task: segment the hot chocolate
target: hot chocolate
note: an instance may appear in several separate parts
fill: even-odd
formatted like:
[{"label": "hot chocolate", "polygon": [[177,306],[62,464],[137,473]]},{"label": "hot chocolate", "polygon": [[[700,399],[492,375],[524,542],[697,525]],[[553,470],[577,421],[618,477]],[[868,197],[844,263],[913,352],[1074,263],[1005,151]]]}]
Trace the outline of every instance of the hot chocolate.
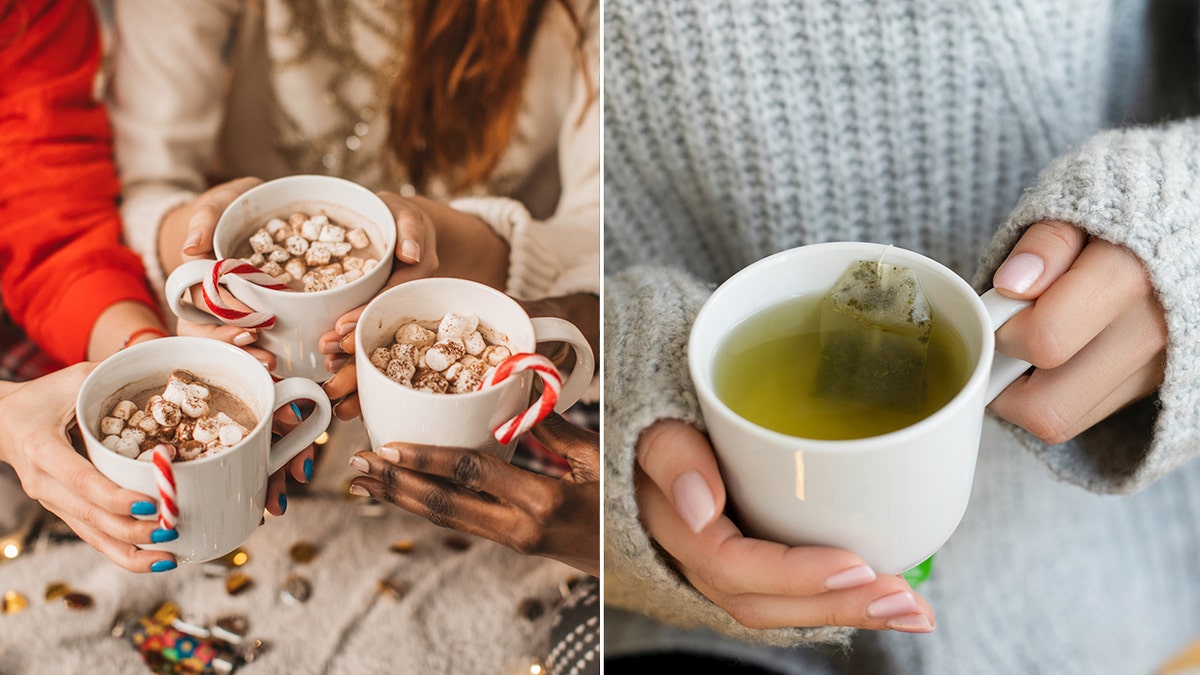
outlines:
[{"label": "hot chocolate", "polygon": [[353,216],[337,212],[329,207],[305,207],[269,218],[236,250],[235,257],[241,258],[297,291],[314,292],[334,288],[356,281],[378,264],[381,258],[380,247],[373,242],[367,229],[356,224]]},{"label": "hot chocolate", "polygon": [[373,350],[370,355],[370,362],[390,379],[410,388],[435,393],[467,393],[476,390],[489,371],[509,357],[511,353],[503,336],[481,324],[475,315],[447,313],[440,320],[428,321],[406,320],[395,332],[390,343]]}]

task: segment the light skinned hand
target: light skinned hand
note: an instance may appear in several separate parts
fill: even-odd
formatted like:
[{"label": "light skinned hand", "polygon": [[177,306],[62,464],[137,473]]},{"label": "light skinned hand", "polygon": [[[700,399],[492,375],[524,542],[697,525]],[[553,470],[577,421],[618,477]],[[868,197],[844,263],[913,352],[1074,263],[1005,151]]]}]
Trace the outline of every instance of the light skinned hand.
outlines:
[{"label": "light skinned hand", "polygon": [[137,546],[152,543],[154,537],[166,542],[178,536],[174,530],[158,530],[157,520],[141,520],[131,517],[136,505],[153,511],[153,498],[119,487],[107,478],[73,448],[67,436],[67,429],[74,416],[76,396],[84,380],[94,367],[94,363],[81,363],[25,383],[0,383],[0,459],[14,468],[26,493],[60,518],[85,541],[118,565],[132,572],[145,572],[164,571],[175,567],[173,555],[160,551],[142,550]]},{"label": "light skinned hand", "polygon": [[1162,384],[1167,333],[1164,313],[1141,261],[1124,247],[1090,237],[1075,225],[1059,222],[1038,222],[1027,230],[993,278],[994,287],[1008,297],[1034,300],[1033,306],[1017,314],[996,332],[998,351],[1031,363],[1035,368],[1015,381],[990,404],[991,411],[1051,444],[1063,443],[1129,404],[1154,392]]},{"label": "light skinned hand", "polygon": [[553,412],[530,432],[547,448],[565,458],[571,470],[559,479],[526,470],[489,454],[465,449],[388,442],[377,453],[364,451],[351,458],[351,466],[369,475],[352,479],[350,492],[386,501],[439,525],[489,539],[523,554],[542,556],[563,562],[593,576],[599,576],[600,550],[599,434],[575,426]]},{"label": "light skinned hand", "polygon": [[643,527],[674,561],[676,568],[698,590],[743,625],[758,629],[790,627],[841,626],[920,633],[933,631],[935,615],[926,600],[914,592],[903,577],[878,575],[856,553],[828,547],[794,547],[744,536],[733,521],[723,513],[726,495],[713,450],[706,437],[690,424],[677,420],[660,420],[642,432],[637,447],[636,490]]}]

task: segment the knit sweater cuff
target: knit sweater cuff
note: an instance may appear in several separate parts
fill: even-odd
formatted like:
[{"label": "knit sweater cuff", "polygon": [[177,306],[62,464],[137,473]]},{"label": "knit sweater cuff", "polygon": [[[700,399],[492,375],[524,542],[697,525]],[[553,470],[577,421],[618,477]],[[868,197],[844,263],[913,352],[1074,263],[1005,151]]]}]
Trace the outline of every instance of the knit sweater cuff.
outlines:
[{"label": "knit sweater cuff", "polygon": [[[583,229],[598,230],[598,218],[556,218],[545,221],[535,220],[522,203],[511,198],[490,196],[460,198],[450,202],[450,206],[460,211],[475,215],[491,226],[495,233],[509,244],[510,251],[506,292],[511,296],[522,299],[534,299],[580,293],[599,294],[599,257],[598,234],[588,234],[574,226],[577,219]],[[586,245],[587,236],[597,239],[595,247]],[[575,243],[565,245],[579,229]]]},{"label": "knit sweater cuff", "polygon": [[1200,317],[1195,310],[1200,300],[1200,192],[1195,189],[1195,178],[1200,175],[1200,120],[1190,120],[1163,127],[1116,130],[1097,135],[1078,150],[1055,161],[1024,195],[986,253],[975,281],[979,289],[990,287],[992,275],[1027,228],[1036,222],[1050,220],[1073,223],[1095,237],[1126,247],[1143,263],[1165,313],[1168,334],[1164,381],[1156,396],[1142,401],[1099,423],[1068,443],[1051,446],[1012,426],[1023,442],[1060,477],[1096,492],[1133,493],[1192,459],[1200,446]]},{"label": "knit sweater cuff", "polygon": [[139,254],[145,267],[146,277],[160,307],[167,307],[164,291],[165,274],[160,261],[158,248],[159,232],[164,218],[169,211],[192,200],[198,195],[194,191],[169,185],[147,185],[125,190],[122,196],[121,213],[124,224],[124,233],[127,245]]},{"label": "knit sweater cuff", "polygon": [[685,581],[656,546],[640,523],[634,483],[636,444],[643,430],[660,419],[679,419],[703,429],[702,418],[688,372],[686,348],[692,322],[711,289],[680,272],[661,268],[632,268],[605,280],[605,380],[608,390],[604,396],[605,526],[605,602],[645,614],[668,623],[689,627],[702,626],[745,641],[781,646],[818,642],[845,642],[850,630],[838,628],[756,630],[740,624]]}]

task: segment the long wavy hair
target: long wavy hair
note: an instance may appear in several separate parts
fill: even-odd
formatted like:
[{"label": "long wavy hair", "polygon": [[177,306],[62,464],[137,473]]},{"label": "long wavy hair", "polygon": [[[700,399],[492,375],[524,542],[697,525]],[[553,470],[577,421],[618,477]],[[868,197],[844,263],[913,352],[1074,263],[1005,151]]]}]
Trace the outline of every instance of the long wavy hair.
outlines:
[{"label": "long wavy hair", "polygon": [[582,44],[584,28],[567,0],[410,0],[408,26],[412,32],[402,70],[393,88],[390,110],[389,147],[418,191],[425,191],[432,176],[442,178],[453,191],[485,180],[498,162],[509,143],[519,114],[530,49],[536,29],[553,4],[566,12],[578,30],[578,44]]}]

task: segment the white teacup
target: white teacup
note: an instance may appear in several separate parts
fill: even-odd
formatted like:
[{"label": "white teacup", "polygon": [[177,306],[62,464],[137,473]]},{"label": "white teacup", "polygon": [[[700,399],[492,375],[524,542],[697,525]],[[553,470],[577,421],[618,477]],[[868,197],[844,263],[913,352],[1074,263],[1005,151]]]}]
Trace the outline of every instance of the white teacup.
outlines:
[{"label": "white teacup", "polygon": [[[85,380],[77,397],[76,415],[90,459],[101,473],[122,487],[150,496],[163,509],[156,481],[156,469],[151,462],[130,459],[105,447],[98,436],[99,422],[125,392],[164,385],[171,370],[183,369],[231,394],[251,409],[257,422],[239,444],[208,457],[173,463],[178,511],[177,540],[143,548],[172,552],[180,562],[202,562],[225,555],[244,541],[261,524],[269,477],[313,442],[326,429],[331,416],[329,400],[319,385],[305,378],[290,378],[275,382],[259,362],[239,348],[215,340],[191,337],[170,337],[137,344],[101,362]],[[279,408],[299,398],[316,402],[313,414],[272,445],[272,414]]]},{"label": "white teacup", "polygon": [[952,534],[964,514],[970,494],[986,404],[1030,367],[1027,363],[994,353],[994,330],[1029,304],[988,291],[981,299],[962,278],[944,266],[922,255],[893,247],[887,254],[887,262],[915,269],[939,321],[948,321],[965,340],[971,371],[966,383],[947,405],[911,426],[883,435],[853,440],[812,440],[770,431],[737,415],[715,395],[713,383],[714,356],[725,335],[741,321],[763,309],[798,296],[823,295],[854,260],[878,260],[887,246],[872,243],[838,242],[799,247],[764,258],[735,274],[717,289],[695,317],[688,349],[690,372],[732,504],[747,534],[791,545],[828,545],[860,554],[879,574],[896,574],[916,566],[938,550]]},{"label": "white teacup", "polygon": [[365,308],[356,325],[357,383],[363,420],[374,449],[390,441],[477,449],[510,460],[515,449],[516,439],[502,446],[493,435],[494,429],[530,406],[534,373],[526,371],[485,389],[467,393],[433,393],[415,390],[390,379],[370,362],[371,350],[388,345],[399,326],[412,321],[437,321],[447,313],[476,314],[480,323],[496,332],[513,354],[533,352],[540,342],[563,341],[573,347],[575,362],[560,391],[555,410],[561,412],[578,400],[593,377],[594,357],[591,348],[579,329],[567,320],[551,317],[530,318],[517,302],[506,295],[483,284],[456,278],[430,278],[405,282],[382,293]]},{"label": "white teacup", "polygon": [[[269,181],[246,192],[227,208],[218,221],[214,235],[214,252],[218,260],[232,257],[251,234],[274,216],[284,217],[296,210],[323,210],[335,219],[351,219],[365,230],[381,256],[379,264],[360,278],[343,286],[321,291],[305,292],[272,289],[258,286],[238,277],[230,277],[224,282],[232,295],[252,309],[272,313],[276,320],[274,327],[260,331],[257,345],[273,353],[277,359],[276,375],[282,377],[302,376],[320,382],[331,376],[324,368],[324,355],[319,352],[318,341],[321,335],[332,328],[341,315],[368,302],[384,285],[390,275],[396,240],[394,218],[386,204],[375,194],[358,184],[339,178],[315,175],[296,175]],[[166,297],[173,312],[180,318],[199,323],[221,323],[220,319],[180,300],[191,287],[202,282],[212,271],[214,260],[186,262],[173,271],[166,282]]]}]

